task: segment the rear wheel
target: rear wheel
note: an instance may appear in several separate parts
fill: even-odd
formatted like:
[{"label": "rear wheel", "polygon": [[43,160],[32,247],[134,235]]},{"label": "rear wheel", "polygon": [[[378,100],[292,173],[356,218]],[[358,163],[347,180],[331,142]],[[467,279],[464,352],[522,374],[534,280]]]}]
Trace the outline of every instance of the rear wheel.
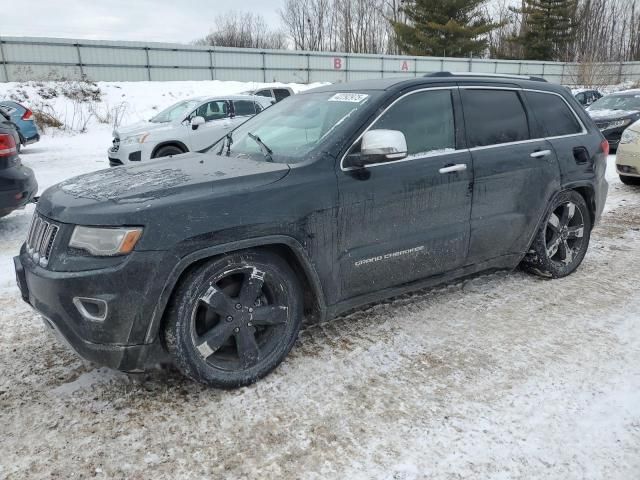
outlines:
[{"label": "rear wheel", "polygon": [[173,145],[168,145],[160,148],[155,154],[152,158],[157,158],[170,156],[185,153],[180,147]]},{"label": "rear wheel", "polygon": [[267,252],[247,250],[210,261],[188,274],[175,293],[164,331],[165,343],[177,366],[185,375],[201,383],[222,388],[234,388],[250,384],[269,373],[280,364],[292,347],[297,337],[303,316],[302,294],[296,275],[280,256]]},{"label": "rear wheel", "polygon": [[568,191],[562,193],[555,199],[543,224],[536,236],[530,251],[524,259],[522,264],[525,269],[535,274],[549,278],[561,278],[574,272],[582,262],[588,248],[592,226],[590,212],[583,197],[575,191]]},{"label": "rear wheel", "polygon": [[626,185],[630,185],[635,186],[640,185],[640,177],[636,177],[621,175],[619,175],[621,181]]}]

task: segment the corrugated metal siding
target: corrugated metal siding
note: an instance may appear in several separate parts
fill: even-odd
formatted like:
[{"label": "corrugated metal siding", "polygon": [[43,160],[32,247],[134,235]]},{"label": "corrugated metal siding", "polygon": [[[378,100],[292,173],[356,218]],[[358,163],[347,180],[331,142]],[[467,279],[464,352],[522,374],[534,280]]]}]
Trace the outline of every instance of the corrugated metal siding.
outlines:
[{"label": "corrugated metal siding", "polygon": [[[17,37],[0,37],[0,81],[79,79],[83,76],[92,80],[114,81],[173,80],[225,80],[267,82],[340,82],[373,78],[408,77],[439,71],[516,74],[541,76],[552,82],[570,84],[578,78],[579,67],[574,64],[523,61],[368,55],[325,52],[301,52],[192,46],[183,44]],[[613,83],[629,80],[640,81],[640,62],[595,67]]]}]

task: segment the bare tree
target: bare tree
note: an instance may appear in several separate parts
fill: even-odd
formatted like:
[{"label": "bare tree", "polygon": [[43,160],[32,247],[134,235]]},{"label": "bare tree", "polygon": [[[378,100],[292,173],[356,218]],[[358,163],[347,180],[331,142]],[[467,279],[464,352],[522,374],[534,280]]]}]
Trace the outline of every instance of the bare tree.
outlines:
[{"label": "bare tree", "polygon": [[282,49],[287,47],[287,40],[286,36],[282,31],[270,29],[261,15],[248,12],[242,12],[232,11],[217,16],[214,22],[215,26],[207,36],[194,42],[197,45],[225,46],[229,47],[252,48],[261,48]]},{"label": "bare tree", "polygon": [[318,51],[341,51],[355,53],[394,53],[395,45],[392,39],[393,34],[388,15],[399,15],[399,0],[286,0],[284,6],[280,11],[280,16],[285,29],[296,49]]}]

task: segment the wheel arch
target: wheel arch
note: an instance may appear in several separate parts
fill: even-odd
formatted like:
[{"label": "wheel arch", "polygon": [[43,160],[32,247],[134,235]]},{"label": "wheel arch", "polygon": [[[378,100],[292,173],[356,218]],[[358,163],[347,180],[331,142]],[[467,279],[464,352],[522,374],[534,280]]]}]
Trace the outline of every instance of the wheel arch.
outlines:
[{"label": "wheel arch", "polygon": [[155,156],[160,149],[167,146],[174,146],[182,150],[184,153],[189,152],[189,148],[182,142],[178,140],[169,140],[161,142],[154,147],[151,154],[151,158],[155,158]]},{"label": "wheel arch", "polygon": [[181,259],[171,272],[165,284],[152,315],[145,339],[145,343],[152,343],[158,336],[163,323],[166,310],[170,300],[180,282],[190,270],[196,268],[203,263],[219,256],[234,253],[252,248],[257,248],[271,251],[283,257],[292,268],[302,285],[304,294],[304,305],[305,317],[310,322],[318,322],[323,320],[328,312],[321,282],[311,261],[300,243],[296,240],[287,236],[270,236],[217,245],[193,252]]},{"label": "wheel arch", "polygon": [[576,183],[574,184],[566,185],[551,196],[545,209],[542,215],[539,219],[529,241],[527,251],[523,253],[523,258],[530,249],[538,232],[550,211],[551,206],[559,195],[568,191],[575,191],[581,195],[584,198],[590,213],[592,226],[595,225],[596,211],[596,199],[595,190],[592,184],[588,183]]}]

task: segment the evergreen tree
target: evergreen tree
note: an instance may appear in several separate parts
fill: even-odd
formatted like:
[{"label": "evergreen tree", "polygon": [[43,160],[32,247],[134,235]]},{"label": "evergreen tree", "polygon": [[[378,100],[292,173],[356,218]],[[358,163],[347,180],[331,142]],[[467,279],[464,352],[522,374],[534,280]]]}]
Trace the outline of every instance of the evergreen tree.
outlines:
[{"label": "evergreen tree", "polygon": [[523,0],[522,7],[513,11],[522,15],[523,20],[522,25],[522,32],[512,40],[523,47],[524,58],[530,60],[567,60],[567,49],[575,34],[575,20],[578,0]]},{"label": "evergreen tree", "polygon": [[402,52],[412,55],[467,57],[471,55],[481,56],[487,49],[487,41],[486,34],[499,26],[491,22],[480,9],[488,0],[410,0],[400,8],[408,22],[392,22],[397,38],[398,44]]}]

